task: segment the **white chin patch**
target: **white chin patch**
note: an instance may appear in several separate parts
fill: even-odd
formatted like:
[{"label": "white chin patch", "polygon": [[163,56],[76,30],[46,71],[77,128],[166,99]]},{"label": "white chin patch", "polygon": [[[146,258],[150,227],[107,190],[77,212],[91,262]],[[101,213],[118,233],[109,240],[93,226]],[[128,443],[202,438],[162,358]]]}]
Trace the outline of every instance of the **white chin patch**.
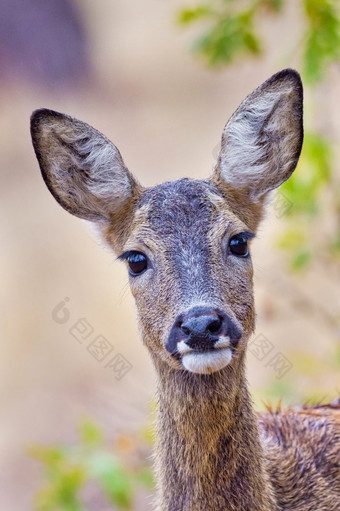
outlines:
[{"label": "white chin patch", "polygon": [[184,354],[182,357],[182,363],[185,369],[189,371],[194,373],[205,374],[210,374],[214,372],[218,371],[222,369],[229,364],[232,358],[232,352],[230,348],[226,348],[213,351],[198,353],[196,352]]}]

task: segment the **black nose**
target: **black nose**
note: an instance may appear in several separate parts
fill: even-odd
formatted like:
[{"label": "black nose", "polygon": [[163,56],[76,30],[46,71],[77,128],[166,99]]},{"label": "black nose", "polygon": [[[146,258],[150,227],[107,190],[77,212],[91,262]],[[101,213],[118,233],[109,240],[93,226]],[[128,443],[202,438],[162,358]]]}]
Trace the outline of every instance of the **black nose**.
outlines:
[{"label": "black nose", "polygon": [[204,351],[213,349],[216,342],[223,336],[230,336],[231,346],[236,346],[237,343],[241,336],[241,331],[239,327],[233,323],[223,311],[213,308],[212,307],[195,307],[185,314],[178,316],[171,330],[169,338],[166,347],[170,353],[175,354],[177,350],[177,346],[178,342],[183,341],[191,348],[200,351]]},{"label": "black nose", "polygon": [[184,317],[182,323],[177,327],[184,333],[183,340],[192,348],[208,347],[216,342],[223,326],[224,318],[217,314],[212,309],[203,312],[202,314],[189,314]]}]

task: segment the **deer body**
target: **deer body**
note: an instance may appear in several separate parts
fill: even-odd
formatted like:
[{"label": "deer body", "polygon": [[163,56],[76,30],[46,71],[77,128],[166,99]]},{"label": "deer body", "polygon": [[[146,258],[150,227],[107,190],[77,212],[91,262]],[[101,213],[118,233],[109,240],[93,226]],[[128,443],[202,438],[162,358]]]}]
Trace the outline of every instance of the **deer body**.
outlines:
[{"label": "deer body", "polygon": [[260,417],[254,413],[248,391],[245,373],[246,346],[255,326],[251,259],[248,246],[260,222],[268,193],[288,178],[296,167],[302,144],[302,87],[298,74],[290,69],[276,74],[246,98],[228,122],[223,132],[220,157],[211,177],[202,181],[184,179],[145,189],[135,179],[125,166],[117,148],[100,133],[84,123],[53,111],[39,110],[32,115],[32,139],[45,182],[56,199],[68,211],[77,216],[96,222],[105,240],[129,266],[130,284],[136,303],[143,340],[150,352],[158,377],[159,411],[157,429],[156,465],[159,511],[302,511],[321,510],[334,511],[340,508],[340,436],[338,404],[299,410],[273,411]]}]

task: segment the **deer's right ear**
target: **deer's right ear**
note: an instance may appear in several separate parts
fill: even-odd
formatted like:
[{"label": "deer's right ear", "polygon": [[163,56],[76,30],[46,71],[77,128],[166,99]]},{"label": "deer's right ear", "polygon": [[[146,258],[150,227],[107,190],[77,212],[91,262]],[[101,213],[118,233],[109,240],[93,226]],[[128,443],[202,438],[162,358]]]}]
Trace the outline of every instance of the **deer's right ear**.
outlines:
[{"label": "deer's right ear", "polygon": [[62,207],[72,214],[84,219],[94,221],[109,221],[111,216],[137,195],[141,188],[126,167],[118,150],[105,136],[87,124],[60,113],[45,109],[34,111],[31,118],[31,132],[33,144],[43,177],[46,184],[52,194]]},{"label": "deer's right ear", "polygon": [[291,69],[286,69],[274,75],[254,91],[244,100],[225,126],[222,137],[221,150],[213,177],[214,181],[247,195],[252,203],[261,202],[267,193],[277,187],[290,177],[298,162],[303,140],[303,125],[302,121],[303,109],[303,93],[301,80],[299,74]]}]

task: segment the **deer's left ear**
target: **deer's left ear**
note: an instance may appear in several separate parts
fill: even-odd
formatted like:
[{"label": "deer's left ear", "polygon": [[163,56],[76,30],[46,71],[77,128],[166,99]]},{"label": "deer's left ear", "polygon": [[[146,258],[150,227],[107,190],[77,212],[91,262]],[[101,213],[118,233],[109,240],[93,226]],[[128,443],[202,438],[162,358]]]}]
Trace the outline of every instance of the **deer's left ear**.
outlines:
[{"label": "deer's left ear", "polygon": [[222,136],[221,149],[213,177],[214,181],[241,192],[245,192],[253,202],[260,201],[266,193],[276,188],[290,177],[296,166],[301,152],[303,137],[303,92],[302,83],[299,75],[295,70],[287,69],[274,75],[254,91],[244,100],[225,126]]}]

